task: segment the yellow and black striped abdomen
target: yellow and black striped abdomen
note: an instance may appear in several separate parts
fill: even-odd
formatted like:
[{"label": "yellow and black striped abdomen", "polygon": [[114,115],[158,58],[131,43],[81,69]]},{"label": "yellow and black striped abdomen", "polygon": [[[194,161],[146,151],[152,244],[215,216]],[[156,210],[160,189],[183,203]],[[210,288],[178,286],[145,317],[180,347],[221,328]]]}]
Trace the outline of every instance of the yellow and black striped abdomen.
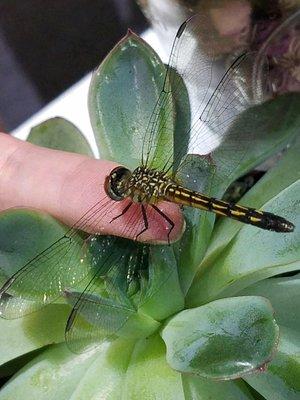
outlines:
[{"label": "yellow and black striped abdomen", "polygon": [[200,193],[186,189],[180,186],[172,185],[168,185],[165,192],[165,199],[172,202],[217,213],[217,215],[229,217],[238,221],[256,226],[263,229],[279,232],[290,232],[294,230],[294,225],[285,219],[272,213],[262,211],[223,201],[208,197]]}]

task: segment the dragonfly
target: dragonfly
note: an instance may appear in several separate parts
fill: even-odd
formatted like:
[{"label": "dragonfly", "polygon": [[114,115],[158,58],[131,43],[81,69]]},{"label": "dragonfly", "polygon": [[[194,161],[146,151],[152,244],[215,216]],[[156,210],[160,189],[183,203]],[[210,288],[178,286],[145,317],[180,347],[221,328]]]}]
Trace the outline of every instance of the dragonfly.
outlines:
[{"label": "dragonfly", "polygon": [[[241,77],[253,70],[255,54],[251,52],[242,53],[235,58],[219,80],[215,77],[214,67],[218,57],[207,44],[213,41],[214,35],[203,16],[195,14],[180,26],[175,36],[161,89],[148,122],[137,138],[141,144],[140,164],[133,170],[121,165],[111,171],[104,184],[106,197],[89,209],[75,225],[48,247],[29,261],[6,281],[0,290],[0,313],[3,318],[12,319],[22,317],[64,297],[72,307],[65,329],[66,340],[72,351],[79,352],[98,338],[115,337],[135,313],[137,303],[147,298],[146,284],[152,275],[147,269],[151,250],[150,246],[136,242],[111,236],[90,236],[84,239],[77,231],[85,231],[91,220],[99,219],[112,208],[112,204],[125,203],[122,212],[111,219],[113,223],[139,205],[144,228],[136,236],[137,240],[149,227],[149,209],[167,224],[166,243],[174,227],[173,219],[159,208],[159,202],[164,201],[213,213],[221,217],[227,217],[258,228],[283,233],[293,232],[295,226],[283,217],[264,211],[225,201],[216,197],[192,189],[183,184],[180,175],[189,164],[187,152],[199,154],[214,167],[214,177],[210,189],[212,193],[224,184],[224,177],[237,178],[239,164],[252,144],[251,126],[244,123],[245,136],[241,138],[240,129],[233,129],[242,111],[260,101],[265,91],[265,71],[254,77],[244,90],[246,81],[239,87],[237,83]],[[186,99],[191,105],[191,122],[186,132],[182,132],[182,138],[189,138],[185,146],[181,140],[171,148],[165,147],[158,164],[156,143],[159,136],[163,137],[168,129],[173,129],[174,109],[169,105],[176,99],[182,99],[183,81],[189,89],[194,88],[195,100],[190,96]],[[128,232],[135,228],[135,217],[127,221]],[[222,156],[214,166],[214,157],[220,149]],[[205,57],[200,58],[201,42],[205,48]],[[161,282],[154,285],[156,291],[168,276],[167,272]]]}]

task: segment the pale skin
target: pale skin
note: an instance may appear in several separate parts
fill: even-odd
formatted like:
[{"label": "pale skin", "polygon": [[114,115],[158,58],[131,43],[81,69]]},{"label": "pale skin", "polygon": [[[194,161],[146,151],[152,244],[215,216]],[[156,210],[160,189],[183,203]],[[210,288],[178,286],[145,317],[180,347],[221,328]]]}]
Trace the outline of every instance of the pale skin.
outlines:
[{"label": "pale skin", "polygon": [[[136,236],[145,228],[139,204],[135,204],[131,206],[127,213],[112,221],[113,218],[121,214],[130,200],[126,199],[118,202],[111,200],[105,192],[105,179],[118,164],[110,161],[93,159],[82,155],[43,148],[17,139],[0,132],[0,211],[22,207],[41,210],[49,214],[69,226],[73,226],[89,210],[94,206],[95,215],[87,214],[92,217],[84,226],[84,230],[89,233],[94,233],[115,235],[150,243],[167,243],[170,226],[152,207],[146,206],[148,224],[148,228],[141,236]],[[179,206],[171,203],[159,202],[156,206],[175,223],[169,238],[170,242],[177,241],[183,232],[184,220]]]}]

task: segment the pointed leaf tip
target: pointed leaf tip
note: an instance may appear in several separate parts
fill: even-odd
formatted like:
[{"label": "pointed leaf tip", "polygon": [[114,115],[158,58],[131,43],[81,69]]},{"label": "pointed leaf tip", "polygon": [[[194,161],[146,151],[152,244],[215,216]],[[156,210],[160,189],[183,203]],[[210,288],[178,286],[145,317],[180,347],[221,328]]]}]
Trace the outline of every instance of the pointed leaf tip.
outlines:
[{"label": "pointed leaf tip", "polygon": [[140,36],[138,35],[130,28],[128,28],[127,31],[127,36],[133,35],[136,36]]}]

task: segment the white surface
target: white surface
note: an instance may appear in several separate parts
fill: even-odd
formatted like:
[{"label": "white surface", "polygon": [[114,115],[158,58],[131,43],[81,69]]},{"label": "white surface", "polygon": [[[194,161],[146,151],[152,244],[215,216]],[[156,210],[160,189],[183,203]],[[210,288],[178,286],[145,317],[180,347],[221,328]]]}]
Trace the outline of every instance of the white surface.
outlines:
[{"label": "white surface", "polygon": [[[32,127],[52,117],[60,116],[74,123],[82,132],[90,143],[95,154],[98,154],[89,118],[87,106],[87,98],[90,79],[92,74],[90,73],[83,78],[38,112],[22,124],[12,132],[13,135],[21,139],[26,139]],[[158,41],[157,37],[152,30],[147,30],[142,36],[158,53],[164,62],[166,61],[166,56]]]}]

